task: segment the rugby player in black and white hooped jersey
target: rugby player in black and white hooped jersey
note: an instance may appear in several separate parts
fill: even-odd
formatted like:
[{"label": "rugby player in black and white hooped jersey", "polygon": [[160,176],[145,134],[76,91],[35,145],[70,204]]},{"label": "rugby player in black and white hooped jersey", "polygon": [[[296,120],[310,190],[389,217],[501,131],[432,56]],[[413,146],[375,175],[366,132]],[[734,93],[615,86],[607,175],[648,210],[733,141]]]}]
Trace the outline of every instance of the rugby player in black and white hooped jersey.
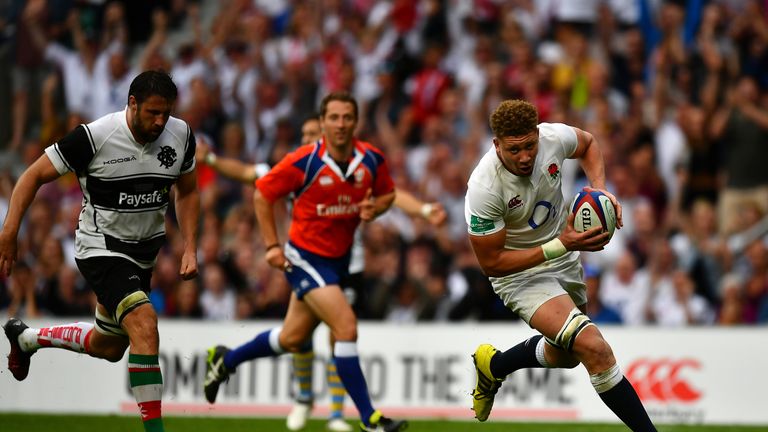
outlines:
[{"label": "rugby player in black and white hooped jersey", "polygon": [[195,155],[196,142],[191,130],[184,121],[170,116],[177,97],[177,88],[168,74],[158,71],[148,71],[140,74],[131,82],[126,109],[77,127],[58,142],[46,148],[45,153],[25,171],[16,184],[0,237],[0,271],[8,276],[17,257],[17,237],[22,218],[40,187],[71,171],[77,175],[84,196],[80,218],[75,236],[75,254],[77,265],[98,301],[95,313],[95,324],[81,322],[35,329],[12,317],[3,327],[11,345],[7,366],[17,380],[24,380],[28,374],[31,356],[39,349],[48,347],[61,348],[117,363],[129,349],[128,371],[131,388],[139,406],[145,431],[164,431],[161,415],[162,377],[158,360],[159,340],[156,314],[148,299],[151,275],[158,251],[165,242],[165,216],[170,200],[170,188],[175,185],[175,207],[184,246],[179,273],[182,279],[191,279],[197,275],[197,225],[200,205],[196,182]]}]

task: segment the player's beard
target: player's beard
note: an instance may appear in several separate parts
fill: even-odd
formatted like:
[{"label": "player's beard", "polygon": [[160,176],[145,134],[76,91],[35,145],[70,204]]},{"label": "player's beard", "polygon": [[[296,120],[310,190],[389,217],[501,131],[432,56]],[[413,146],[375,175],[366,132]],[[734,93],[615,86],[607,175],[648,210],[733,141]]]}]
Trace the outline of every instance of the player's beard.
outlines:
[{"label": "player's beard", "polygon": [[133,130],[141,141],[143,143],[150,143],[155,141],[163,132],[164,128],[162,128],[158,131],[154,131],[152,127],[146,129],[142,126],[138,120],[134,120]]}]

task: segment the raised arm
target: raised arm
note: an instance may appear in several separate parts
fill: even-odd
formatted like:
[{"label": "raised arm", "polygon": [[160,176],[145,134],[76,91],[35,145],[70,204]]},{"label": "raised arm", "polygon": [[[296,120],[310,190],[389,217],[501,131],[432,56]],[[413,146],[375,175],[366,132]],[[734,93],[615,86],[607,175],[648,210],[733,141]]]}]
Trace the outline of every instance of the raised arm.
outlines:
[{"label": "raised arm", "polygon": [[160,9],[156,9],[153,13],[152,19],[153,29],[151,36],[141,54],[139,62],[139,67],[142,71],[148,69],[150,60],[155,52],[161,49],[162,45],[165,43],[167,35],[167,23],[168,19],[166,13]]}]

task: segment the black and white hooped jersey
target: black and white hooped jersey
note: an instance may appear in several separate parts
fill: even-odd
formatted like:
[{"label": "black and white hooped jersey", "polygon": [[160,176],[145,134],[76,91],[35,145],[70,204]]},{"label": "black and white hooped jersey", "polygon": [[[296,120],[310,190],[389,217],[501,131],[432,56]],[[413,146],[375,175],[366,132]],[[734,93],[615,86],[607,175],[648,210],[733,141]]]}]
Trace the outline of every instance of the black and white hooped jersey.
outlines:
[{"label": "black and white hooped jersey", "polygon": [[105,116],[91,123],[80,125],[58,142],[46,148],[45,152],[60,175],[72,171],[77,175],[84,196],[75,241],[75,256],[80,259],[98,256],[119,256],[129,259],[145,269],[153,266],[157,253],[165,241],[165,216],[169,203],[170,188],[182,174],[190,173],[195,167],[195,138],[187,124],[178,118],[170,117],[162,134],[154,142],[143,145],[136,142],[127,124],[126,111],[120,111]]}]

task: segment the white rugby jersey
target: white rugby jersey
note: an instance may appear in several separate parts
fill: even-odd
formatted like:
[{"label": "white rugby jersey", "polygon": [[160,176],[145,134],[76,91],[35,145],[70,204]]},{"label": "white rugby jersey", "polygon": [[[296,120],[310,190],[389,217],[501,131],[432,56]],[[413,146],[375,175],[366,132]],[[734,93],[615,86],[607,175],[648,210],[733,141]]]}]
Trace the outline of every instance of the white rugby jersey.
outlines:
[{"label": "white rugby jersey", "polygon": [[118,256],[126,258],[144,268],[152,267],[159,250],[165,242],[165,215],[169,202],[169,191],[180,175],[191,172],[195,167],[195,138],[187,124],[178,118],[170,117],[162,134],[154,142],[143,145],[136,142],[128,126],[125,110],[107,115],[91,123],[80,125],[58,142],[46,148],[45,153],[61,175],[71,171],[77,175],[83,195],[82,209],[75,237],[75,256],[80,259],[98,256]]},{"label": "white rugby jersey", "polygon": [[[563,160],[572,155],[577,147],[577,135],[572,127],[559,123],[540,123],[539,128],[539,147],[533,171],[530,177],[519,177],[508,171],[500,161],[493,146],[482,158],[470,176],[465,202],[465,217],[470,235],[480,236],[487,235],[506,229],[506,249],[521,250],[536,247],[558,236],[565,226],[569,203],[565,202],[562,194],[561,171]],[[551,267],[555,264],[566,264],[578,259],[579,253],[568,253],[558,259],[546,262],[541,266],[526,270],[520,274],[534,272],[539,267]]]}]

